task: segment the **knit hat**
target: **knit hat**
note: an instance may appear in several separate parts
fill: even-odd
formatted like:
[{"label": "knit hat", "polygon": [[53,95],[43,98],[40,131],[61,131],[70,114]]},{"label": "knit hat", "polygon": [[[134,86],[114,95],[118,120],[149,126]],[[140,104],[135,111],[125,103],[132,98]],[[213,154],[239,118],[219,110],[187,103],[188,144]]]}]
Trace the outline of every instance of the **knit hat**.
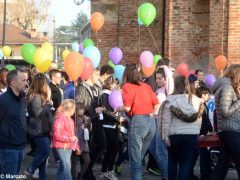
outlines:
[{"label": "knit hat", "polygon": [[188,78],[189,82],[189,83],[193,83],[198,80],[196,76],[194,74],[190,74]]}]

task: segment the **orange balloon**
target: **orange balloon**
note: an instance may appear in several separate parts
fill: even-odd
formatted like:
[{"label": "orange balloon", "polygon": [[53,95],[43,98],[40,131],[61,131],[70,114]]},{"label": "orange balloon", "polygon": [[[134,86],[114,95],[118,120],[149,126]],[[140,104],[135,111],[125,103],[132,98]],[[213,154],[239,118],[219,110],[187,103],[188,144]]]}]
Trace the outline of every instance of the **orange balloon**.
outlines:
[{"label": "orange balloon", "polygon": [[220,55],[216,57],[215,62],[216,69],[220,71],[223,70],[224,70],[224,69],[227,65],[227,60],[225,56],[224,55]]},{"label": "orange balloon", "polygon": [[143,72],[146,77],[150,77],[154,72],[156,67],[155,68],[155,64],[152,65],[152,66],[148,68],[149,67],[146,67],[142,66],[142,68]]},{"label": "orange balloon", "polygon": [[99,31],[102,27],[104,23],[104,17],[100,12],[96,12],[92,14],[91,17],[91,21],[90,19],[92,29],[95,31]]},{"label": "orange balloon", "polygon": [[71,80],[77,80],[80,76],[83,70],[84,66],[84,59],[82,55],[80,53],[76,52],[72,52],[68,54],[64,61],[64,68],[66,72],[67,73]]}]

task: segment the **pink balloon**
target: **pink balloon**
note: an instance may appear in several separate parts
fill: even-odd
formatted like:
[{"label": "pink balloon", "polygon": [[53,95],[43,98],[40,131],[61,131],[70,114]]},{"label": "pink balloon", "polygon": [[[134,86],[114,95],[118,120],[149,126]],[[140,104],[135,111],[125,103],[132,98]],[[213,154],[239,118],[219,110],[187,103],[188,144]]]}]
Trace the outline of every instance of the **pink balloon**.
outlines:
[{"label": "pink balloon", "polygon": [[150,68],[152,66],[154,57],[153,56],[152,52],[148,51],[143,51],[140,56],[140,61],[143,66]]},{"label": "pink balloon", "polygon": [[123,106],[123,103],[121,91],[117,90],[112,90],[110,94],[108,99],[109,101],[110,106],[114,109],[118,107]]},{"label": "pink balloon", "polygon": [[187,77],[189,77],[190,74],[195,74],[195,70],[191,70],[193,69],[189,70]]},{"label": "pink balloon", "polygon": [[180,63],[177,67],[177,69],[176,69],[179,75],[187,77],[186,76],[188,75],[189,69],[188,65],[184,63]]}]

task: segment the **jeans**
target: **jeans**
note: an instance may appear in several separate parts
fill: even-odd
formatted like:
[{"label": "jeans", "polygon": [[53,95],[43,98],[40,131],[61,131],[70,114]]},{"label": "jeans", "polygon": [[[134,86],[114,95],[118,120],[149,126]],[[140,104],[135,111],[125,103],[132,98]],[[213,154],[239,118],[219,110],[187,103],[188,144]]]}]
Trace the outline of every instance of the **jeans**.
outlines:
[{"label": "jeans", "polygon": [[3,175],[7,174],[14,175],[18,175],[20,170],[21,164],[24,157],[24,150],[6,149],[0,149],[0,175],[3,174]]},{"label": "jeans", "polygon": [[200,159],[200,171],[201,179],[209,179],[212,172],[211,165],[212,165],[212,161],[210,152],[208,148],[206,147],[201,147],[200,149],[199,147]]},{"label": "jeans", "polygon": [[187,180],[189,176],[189,173],[193,155],[197,144],[198,135],[171,135],[169,136],[170,140],[170,146],[168,150],[168,179],[171,180],[177,180],[175,179],[182,180]]},{"label": "jeans", "polygon": [[71,171],[71,157],[72,151],[71,149],[67,149],[59,148],[60,149],[55,149],[59,158],[60,162],[59,163],[59,167],[57,173],[56,180],[72,180]]},{"label": "jeans", "polygon": [[223,149],[220,151],[220,155],[216,166],[212,174],[211,175],[211,179],[213,180],[217,179],[220,180],[224,180],[227,174],[229,167],[230,159],[231,157],[235,164],[235,165],[238,175],[238,180],[240,177],[240,136],[240,132],[226,131],[218,133],[220,139],[223,145]]},{"label": "jeans", "polygon": [[129,132],[128,137],[128,142],[129,160],[131,167],[131,171],[132,179],[135,180],[141,180],[142,178],[142,161],[156,131],[156,124],[155,119],[147,115],[137,115],[133,116],[130,122]]},{"label": "jeans", "polygon": [[159,128],[158,127],[155,135],[148,149],[150,153],[151,153],[158,165],[162,173],[162,176],[166,178],[168,177],[168,155],[167,146],[163,140],[161,139],[160,135],[161,133]]},{"label": "jeans", "polygon": [[49,137],[37,137],[33,139],[35,144],[36,144],[37,148],[30,166],[27,170],[32,175],[37,168],[39,169],[39,178],[40,180],[44,180],[46,177],[46,168],[47,160],[51,152],[50,144],[50,140]]}]

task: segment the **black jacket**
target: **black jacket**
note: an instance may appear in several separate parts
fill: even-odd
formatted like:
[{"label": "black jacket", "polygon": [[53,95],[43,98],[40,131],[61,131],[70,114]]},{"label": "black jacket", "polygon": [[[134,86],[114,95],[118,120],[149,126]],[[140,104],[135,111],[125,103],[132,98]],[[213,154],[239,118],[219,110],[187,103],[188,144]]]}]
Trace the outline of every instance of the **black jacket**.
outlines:
[{"label": "black jacket", "polygon": [[[96,86],[90,87],[87,83],[83,82],[81,83],[80,83],[76,89],[76,91],[75,100],[77,105],[79,103],[84,105],[85,109],[85,115],[86,115],[91,119],[93,127],[93,129],[100,127],[102,127],[102,123],[99,119],[99,113],[98,115],[95,111],[95,108],[99,107],[99,90]],[[94,88],[94,92],[93,90]]]},{"label": "black jacket", "polygon": [[51,90],[52,99],[53,103],[53,107],[55,108],[55,112],[61,104],[62,98],[62,94],[59,87],[58,87],[51,82],[50,82],[49,86]]},{"label": "black jacket", "polygon": [[[31,137],[40,136],[45,136],[49,137],[52,130],[52,126],[53,118],[51,110],[52,106],[52,104],[47,104],[41,105],[41,100],[40,95],[35,95],[27,105],[27,108],[29,116],[28,129],[35,125],[36,128],[32,130],[37,131],[41,133],[37,133],[34,135],[29,132]],[[34,124],[40,123],[41,125],[39,128],[38,126]],[[32,119],[33,121],[30,120]]]},{"label": "black jacket", "polygon": [[207,135],[208,132],[213,132],[213,128],[209,118],[209,110],[206,104],[204,102],[204,107],[205,107],[204,111],[202,115],[202,123],[200,131],[200,135]]},{"label": "black jacket", "polygon": [[21,150],[25,148],[27,141],[26,118],[25,103],[24,98],[20,96],[16,96],[11,89],[12,88],[8,88],[7,91],[0,96],[0,148],[3,149],[14,149]]}]

